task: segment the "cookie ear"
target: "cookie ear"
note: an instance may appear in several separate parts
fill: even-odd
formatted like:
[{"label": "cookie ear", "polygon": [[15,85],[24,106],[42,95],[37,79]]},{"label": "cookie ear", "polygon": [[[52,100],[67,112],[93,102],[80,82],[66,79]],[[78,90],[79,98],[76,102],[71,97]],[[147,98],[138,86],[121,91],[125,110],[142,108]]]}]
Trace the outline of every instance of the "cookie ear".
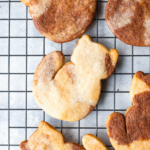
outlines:
[{"label": "cookie ear", "polygon": [[105,79],[112,75],[113,71],[114,73],[115,68],[118,58],[119,54],[117,50],[115,49],[111,49],[110,48],[109,53],[106,54],[105,59],[105,66],[106,70],[104,71],[107,73],[104,73],[101,79]]},{"label": "cookie ear", "polygon": [[143,72],[140,71],[136,72],[136,73],[133,78],[131,85],[130,92],[130,97],[132,101],[132,103],[134,103],[133,100],[134,96],[140,93],[147,92],[145,91],[150,91],[150,81],[149,83],[150,79],[150,73],[149,75],[145,75]]},{"label": "cookie ear", "polygon": [[83,136],[85,137],[82,138],[83,147],[84,146],[86,150],[109,150],[107,148],[100,139],[95,136],[91,134],[87,134]]},{"label": "cookie ear", "polygon": [[23,2],[28,8],[30,5],[30,0],[21,0],[22,4]]},{"label": "cookie ear", "polygon": [[117,62],[119,54],[119,52],[115,49],[111,49],[109,50],[109,54],[111,61],[112,65],[115,66]]}]

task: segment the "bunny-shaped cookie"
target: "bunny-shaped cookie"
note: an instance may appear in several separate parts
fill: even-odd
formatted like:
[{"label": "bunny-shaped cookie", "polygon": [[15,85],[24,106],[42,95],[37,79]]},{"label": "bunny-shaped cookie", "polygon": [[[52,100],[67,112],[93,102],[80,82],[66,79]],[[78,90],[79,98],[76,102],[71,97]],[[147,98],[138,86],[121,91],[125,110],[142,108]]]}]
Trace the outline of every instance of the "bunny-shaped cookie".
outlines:
[{"label": "bunny-shaped cookie", "polygon": [[111,114],[107,119],[107,130],[110,141],[115,150],[149,150],[150,148],[150,73],[149,75],[145,75],[144,73],[139,71],[134,75],[131,86],[130,93],[131,98],[133,105],[127,109],[125,117],[123,116],[125,115],[116,112]]},{"label": "bunny-shaped cookie", "polygon": [[100,95],[101,87],[101,80],[109,77],[113,73],[118,57],[118,51],[114,49],[108,50],[102,45],[98,43],[93,42],[89,36],[86,35],[79,39],[71,57],[71,62],[64,64],[65,60],[64,61],[64,56],[61,52],[57,51],[51,53],[44,57],[37,68],[34,75],[33,80],[33,93],[36,101],[40,107],[50,115],[55,118],[67,121],[76,121],[81,119],[85,117],[93,110],[97,103]]}]

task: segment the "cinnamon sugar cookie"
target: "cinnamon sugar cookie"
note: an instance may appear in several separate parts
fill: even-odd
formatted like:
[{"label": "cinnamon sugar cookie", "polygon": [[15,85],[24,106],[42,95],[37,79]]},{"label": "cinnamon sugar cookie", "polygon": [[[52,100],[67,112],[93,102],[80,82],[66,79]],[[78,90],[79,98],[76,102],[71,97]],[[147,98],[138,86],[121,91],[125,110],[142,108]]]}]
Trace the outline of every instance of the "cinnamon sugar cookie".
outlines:
[{"label": "cinnamon sugar cookie", "polygon": [[33,19],[34,24],[36,28],[42,35],[51,40],[58,43],[62,43],[70,41],[79,37],[83,34],[92,21],[95,13],[96,7],[96,0],[21,0],[24,4],[28,6],[30,14]]},{"label": "cinnamon sugar cookie", "polygon": [[106,7],[105,16],[107,24],[110,29],[119,39],[128,44],[136,46],[150,46],[150,1],[148,0],[108,0],[107,6]]},{"label": "cinnamon sugar cookie", "polygon": [[70,121],[75,121],[83,119],[85,117],[93,110],[97,103],[100,95],[101,87],[101,80],[109,77],[113,72],[115,68],[118,58],[118,50],[114,49],[107,50],[104,46],[98,43],[93,42],[89,36],[86,35],[79,39],[71,57],[71,62],[64,64],[65,60],[64,56],[61,52],[57,51],[51,53],[45,56],[40,63],[35,72],[33,79],[33,84],[32,88],[34,97],[38,105],[47,113],[53,117],[61,120]]},{"label": "cinnamon sugar cookie", "polygon": [[125,117],[123,114],[121,114],[116,112],[111,114],[107,119],[107,130],[110,141],[115,150],[149,150],[150,148],[150,74],[146,75],[142,72],[137,72],[134,76],[132,82],[130,91],[130,95],[133,105],[127,109]]},{"label": "cinnamon sugar cookie", "polygon": [[29,139],[28,141],[24,141],[20,143],[20,146],[21,150],[107,150],[106,146],[102,143],[100,139],[99,139],[93,135],[89,134],[85,135],[82,140],[83,142],[83,146],[81,146],[78,144],[71,142],[69,142],[65,143],[65,139],[61,133],[59,132],[52,126],[46,122],[41,121],[39,124],[38,131],[37,129]]}]

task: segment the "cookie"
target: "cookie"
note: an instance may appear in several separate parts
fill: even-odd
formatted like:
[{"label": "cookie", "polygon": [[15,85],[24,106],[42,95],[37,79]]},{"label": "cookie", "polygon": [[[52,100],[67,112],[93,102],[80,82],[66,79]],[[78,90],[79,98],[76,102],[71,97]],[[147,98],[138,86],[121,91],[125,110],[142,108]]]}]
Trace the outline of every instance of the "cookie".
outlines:
[{"label": "cookie", "polygon": [[51,116],[58,119],[68,121],[75,121],[83,119],[85,117],[93,110],[97,103],[100,95],[101,87],[101,80],[109,77],[114,71],[118,57],[118,51],[115,49],[108,50],[102,45],[98,43],[93,42],[91,38],[87,35],[86,35],[79,39],[71,57],[71,62],[64,64],[65,60],[64,56],[61,52],[57,51],[51,53],[45,56],[40,63],[35,72],[33,79],[32,89],[34,97],[38,105],[47,113]]},{"label": "cookie", "polygon": [[96,0],[81,0],[83,1],[75,0],[21,0],[24,4],[28,6],[30,14],[33,19],[34,24],[36,28],[42,35],[51,40],[58,43],[62,43],[70,41],[79,37],[84,33],[92,21],[95,14],[96,8]]},{"label": "cookie", "polygon": [[106,146],[102,143],[100,139],[99,139],[93,135],[89,134],[85,135],[82,140],[83,142],[83,146],[80,145],[72,142],[65,142],[65,139],[61,133],[57,131],[54,127],[47,123],[48,122],[41,121],[39,124],[38,128],[31,136],[28,141],[22,141],[20,144],[20,146],[21,150],[58,150],[107,150]]},{"label": "cookie", "polygon": [[139,46],[150,46],[150,1],[148,0],[108,0],[108,2],[106,6],[105,16],[108,26],[115,36],[124,42],[130,45]]},{"label": "cookie", "polygon": [[150,74],[148,75],[143,74],[145,73],[138,71],[134,76],[132,82],[130,91],[130,95],[133,105],[127,109],[125,116],[123,114],[119,113],[116,112],[111,114],[107,119],[107,130],[110,141],[115,150],[149,150],[150,148]]},{"label": "cookie", "polygon": [[83,136],[82,141],[83,145],[86,150],[108,150],[104,144],[100,139],[95,136],[91,134],[87,134]]}]

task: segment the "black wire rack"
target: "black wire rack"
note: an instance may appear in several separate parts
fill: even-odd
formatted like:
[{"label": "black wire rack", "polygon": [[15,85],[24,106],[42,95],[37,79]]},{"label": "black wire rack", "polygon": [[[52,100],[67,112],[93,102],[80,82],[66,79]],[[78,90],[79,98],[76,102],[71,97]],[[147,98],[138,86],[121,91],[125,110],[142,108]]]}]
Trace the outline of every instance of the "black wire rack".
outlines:
[{"label": "black wire rack", "polygon": [[[0,117],[0,150],[15,150],[19,149],[19,142],[13,142],[13,137],[16,133],[15,129],[23,131],[24,139],[22,140],[27,140],[29,136],[28,134],[28,130],[33,130],[37,129],[37,126],[30,126],[28,123],[29,112],[33,112],[38,111],[42,112],[42,120],[47,121],[45,112],[38,108],[28,108],[28,94],[32,94],[32,90],[28,89],[29,82],[28,84],[29,77],[33,76],[34,72],[28,72],[29,64],[29,58],[42,57],[46,55],[46,41],[45,37],[41,36],[34,35],[30,36],[28,29],[30,25],[28,24],[33,21],[29,16],[28,7],[26,7],[24,16],[26,18],[12,18],[11,14],[13,10],[10,8],[14,5],[21,3],[20,1],[8,0],[0,0],[0,14],[1,12],[2,4],[6,4],[8,7],[8,16],[0,18],[0,24],[5,22],[8,26],[8,34],[4,35],[0,35],[0,46],[4,44],[3,41],[7,40],[6,48],[0,50],[0,66],[4,65],[1,59],[5,57],[7,58],[8,67],[6,72],[0,70],[0,115],[3,118],[9,118],[5,122],[6,128],[7,126],[7,131],[3,131],[3,125],[4,121]],[[89,122],[91,122],[95,119],[95,126],[84,126],[81,121],[76,122],[75,126],[70,123],[68,126],[64,126],[64,121],[60,121],[60,126],[55,126],[59,131],[63,133],[63,130],[68,130],[64,136],[68,135],[73,136],[72,129],[75,129],[77,133],[77,141],[73,141],[81,144],[81,131],[84,130],[84,132],[88,133],[88,130],[93,130],[96,136],[101,137],[101,139],[107,146],[109,150],[113,149],[110,143],[106,142],[107,135],[105,126],[99,126],[99,116],[105,117],[105,114],[117,111],[121,112],[125,112],[127,108],[123,108],[116,105],[116,101],[118,101],[118,98],[123,99],[122,94],[129,94],[129,89],[119,89],[118,85],[125,86],[122,84],[126,82],[125,76],[128,77],[130,83],[135,71],[137,71],[136,66],[138,66],[140,70],[146,72],[144,73],[149,73],[150,63],[150,48],[142,48],[145,49],[141,52],[137,53],[136,47],[131,46],[127,46],[126,50],[120,50],[117,44],[118,39],[114,36],[104,36],[101,34],[99,34],[99,27],[102,25],[98,22],[105,22],[104,15],[103,17],[99,17],[102,7],[106,6],[107,1],[103,0],[98,0],[97,5],[96,15],[94,20],[96,27],[96,35],[92,37],[94,41],[103,43],[103,41],[108,39],[113,40],[112,47],[110,48],[117,48],[120,52],[118,64],[116,70],[110,78],[102,81],[103,86],[99,103],[93,111],[95,113],[95,117]],[[29,39],[42,39],[43,46],[42,47],[42,54],[29,54],[28,51]],[[19,73],[11,72],[11,58],[14,57],[21,58],[25,60],[25,72]],[[24,93],[24,108],[14,108],[10,107],[11,101],[11,93]],[[25,54],[11,54],[11,40],[16,38],[16,44],[20,44],[19,43],[18,39],[25,39]],[[17,36],[19,35],[14,36],[10,33],[13,31],[13,28],[18,28],[19,24],[17,24],[12,27],[11,25],[12,21],[25,21],[25,35]],[[25,121],[24,126],[20,125],[12,126],[10,121],[11,119],[11,115],[13,111],[20,113],[21,111],[24,113],[22,117]],[[14,78],[11,77],[17,75],[23,75],[24,79],[24,90],[13,90],[11,87],[14,82],[11,82]],[[111,108],[105,108],[99,107],[105,98],[110,93],[113,103]],[[2,102],[4,100],[1,94],[5,94],[7,98],[6,97],[7,106],[3,107]],[[3,89],[4,84],[1,84],[1,80],[6,80],[7,88]],[[117,71],[118,68],[124,68],[127,66],[128,71]],[[60,50],[64,53],[63,48],[64,44],[60,44]],[[66,53],[64,57],[68,58],[72,55]],[[106,131],[100,136],[98,135],[102,132],[98,131]],[[110,87],[111,84],[111,90],[107,90],[107,87]],[[107,48],[107,44],[105,41],[104,44]],[[129,58],[127,62],[125,58]],[[73,50],[74,46],[70,48]],[[5,140],[3,143],[3,136]],[[7,53],[3,53],[4,50]],[[3,28],[0,31],[1,32]],[[22,101],[22,99],[19,100]],[[19,125],[19,119],[18,122]]]}]

